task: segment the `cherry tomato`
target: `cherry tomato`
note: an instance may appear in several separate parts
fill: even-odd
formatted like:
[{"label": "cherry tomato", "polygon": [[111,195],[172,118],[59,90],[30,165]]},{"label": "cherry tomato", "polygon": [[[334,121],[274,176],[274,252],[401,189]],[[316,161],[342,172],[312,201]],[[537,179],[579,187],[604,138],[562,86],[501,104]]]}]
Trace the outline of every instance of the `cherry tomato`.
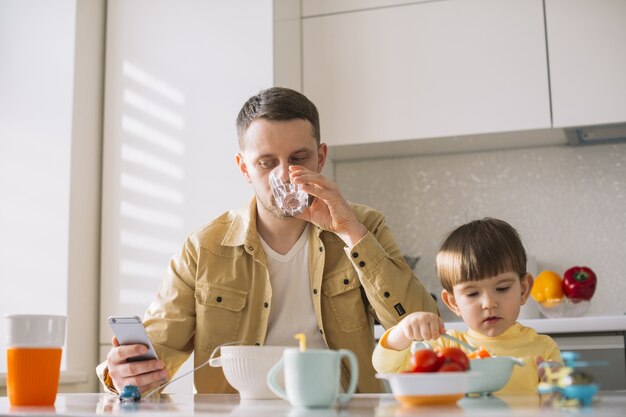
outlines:
[{"label": "cherry tomato", "polygon": [[467,370],[469,367],[469,360],[467,356],[461,349],[453,347],[446,347],[441,350],[441,355],[444,359],[444,363],[452,362],[457,364],[461,367],[463,371]]},{"label": "cherry tomato", "polygon": [[410,370],[413,372],[434,372],[438,371],[440,367],[443,362],[443,358],[439,356],[436,352],[426,349],[422,349],[416,351],[410,358]]},{"label": "cherry tomato", "polygon": [[455,362],[446,362],[439,368],[439,372],[462,372],[467,370],[463,369],[462,366]]}]

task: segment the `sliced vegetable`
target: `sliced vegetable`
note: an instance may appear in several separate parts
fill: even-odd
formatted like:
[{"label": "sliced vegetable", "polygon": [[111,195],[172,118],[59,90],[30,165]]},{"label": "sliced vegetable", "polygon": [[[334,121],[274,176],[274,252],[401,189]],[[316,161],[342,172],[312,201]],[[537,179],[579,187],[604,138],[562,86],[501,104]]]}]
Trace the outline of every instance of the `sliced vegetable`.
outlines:
[{"label": "sliced vegetable", "polygon": [[421,349],[414,352],[410,359],[410,371],[415,372],[437,372],[443,363],[443,358],[439,354],[434,351],[427,349]]},{"label": "sliced vegetable", "polygon": [[447,363],[455,363],[459,365],[463,370],[467,370],[469,367],[469,361],[468,357],[461,349],[454,347],[444,347],[441,352],[441,356],[444,358],[444,365]]},{"label": "sliced vegetable", "polygon": [[444,364],[443,364],[439,370],[439,372],[458,372],[467,371],[462,366],[457,363],[453,362],[448,362]]},{"label": "sliced vegetable", "polygon": [[469,369],[469,360],[467,356],[461,349],[453,347],[446,347],[442,348],[435,348],[435,350],[421,349],[414,352],[410,358],[410,366],[408,370],[403,372],[452,372],[465,371]]},{"label": "sliced vegetable", "polygon": [[468,358],[471,359],[477,359],[488,358],[492,356],[488,350],[483,346],[478,346],[480,347],[476,350],[468,354]]}]

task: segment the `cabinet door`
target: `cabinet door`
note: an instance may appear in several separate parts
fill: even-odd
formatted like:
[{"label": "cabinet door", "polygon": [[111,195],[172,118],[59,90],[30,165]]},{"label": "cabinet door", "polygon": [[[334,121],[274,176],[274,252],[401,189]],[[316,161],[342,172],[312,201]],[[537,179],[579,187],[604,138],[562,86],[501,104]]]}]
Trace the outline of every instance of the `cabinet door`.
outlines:
[{"label": "cabinet door", "polygon": [[352,144],[545,128],[551,127],[550,116],[543,8],[542,0],[460,0],[423,3],[307,18],[303,18],[303,91],[319,106],[323,140],[331,145]]},{"label": "cabinet door", "polygon": [[562,127],[622,122],[626,121],[626,0],[546,0],[546,15],[554,127]]},{"label": "cabinet door", "polygon": [[601,389],[606,390],[622,390],[626,389],[626,365],[624,340],[624,332],[616,332],[611,334],[591,333],[584,335],[567,335],[557,334],[553,335],[553,339],[558,344],[560,351],[573,351],[579,353],[580,357],[580,361],[589,361],[588,366],[584,367],[582,370],[592,376],[601,385]]}]

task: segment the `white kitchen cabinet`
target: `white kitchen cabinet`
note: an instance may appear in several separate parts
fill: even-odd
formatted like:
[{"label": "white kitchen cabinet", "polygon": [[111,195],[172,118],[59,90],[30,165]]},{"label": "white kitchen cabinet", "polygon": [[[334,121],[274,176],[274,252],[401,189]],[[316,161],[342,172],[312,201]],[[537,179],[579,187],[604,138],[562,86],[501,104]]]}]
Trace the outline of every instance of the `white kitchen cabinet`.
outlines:
[{"label": "white kitchen cabinet", "polygon": [[622,390],[626,389],[626,383],[625,338],[624,331],[620,332],[603,332],[568,334],[551,334],[561,351],[571,351],[579,353],[579,360],[589,362],[589,366],[582,369],[601,384],[601,388],[605,390]]},{"label": "white kitchen cabinet", "polygon": [[542,0],[453,0],[447,1],[420,3],[303,18],[303,92],[317,104],[320,111],[323,140],[331,145],[345,145],[549,128],[551,124],[543,8]]},{"label": "white kitchen cabinet", "polygon": [[626,0],[546,0],[546,18],[554,127],[563,127],[614,123],[626,121]]},{"label": "white kitchen cabinet", "polygon": [[433,0],[302,0],[302,16],[310,16],[334,13],[360,10],[392,6],[403,4],[423,2]]}]

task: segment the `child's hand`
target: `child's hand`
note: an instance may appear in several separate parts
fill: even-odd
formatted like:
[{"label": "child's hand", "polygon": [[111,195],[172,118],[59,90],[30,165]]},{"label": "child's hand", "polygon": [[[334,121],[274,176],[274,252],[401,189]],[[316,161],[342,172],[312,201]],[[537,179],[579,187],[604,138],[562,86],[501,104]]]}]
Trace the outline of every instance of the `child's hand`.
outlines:
[{"label": "child's hand", "polygon": [[396,350],[403,350],[410,346],[413,340],[419,341],[435,339],[445,332],[445,326],[443,320],[436,314],[428,312],[416,312],[410,314],[398,323],[398,325],[391,330],[387,338],[385,347]]},{"label": "child's hand", "polygon": [[544,361],[543,357],[538,355],[536,356],[535,357],[535,363],[537,367],[537,375],[539,380],[541,381],[545,374],[545,368],[542,366],[540,366]]},{"label": "child's hand", "polygon": [[[538,355],[539,356],[535,356],[535,362],[537,366],[537,375],[539,380],[542,381],[546,373],[546,367],[540,365],[545,362],[545,361],[543,357]],[[549,366],[552,371],[557,371],[561,368],[562,364],[555,362],[549,362],[550,366]]]}]

